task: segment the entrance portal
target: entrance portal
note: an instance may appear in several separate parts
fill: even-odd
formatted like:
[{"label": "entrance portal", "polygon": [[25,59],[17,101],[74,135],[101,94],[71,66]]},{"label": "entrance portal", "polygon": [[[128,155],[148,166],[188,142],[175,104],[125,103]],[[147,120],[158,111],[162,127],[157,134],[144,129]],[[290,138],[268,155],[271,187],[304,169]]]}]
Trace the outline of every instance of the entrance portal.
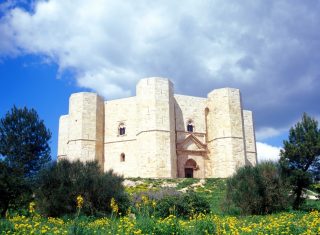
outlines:
[{"label": "entrance portal", "polygon": [[190,159],[186,161],[185,166],[185,178],[193,178],[194,176],[193,174],[195,169],[196,169],[197,164],[196,163],[193,159]]},{"label": "entrance portal", "polygon": [[185,178],[193,178],[193,169],[191,168],[185,168]]}]

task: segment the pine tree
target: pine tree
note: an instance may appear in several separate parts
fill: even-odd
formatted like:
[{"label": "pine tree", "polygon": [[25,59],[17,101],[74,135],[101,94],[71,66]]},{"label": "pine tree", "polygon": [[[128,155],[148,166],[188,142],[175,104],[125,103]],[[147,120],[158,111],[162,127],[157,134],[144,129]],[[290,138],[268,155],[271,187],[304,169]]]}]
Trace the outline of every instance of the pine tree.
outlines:
[{"label": "pine tree", "polygon": [[33,109],[28,110],[26,107],[22,109],[17,108],[14,106],[5,116],[5,117],[0,120],[0,155],[2,155],[5,161],[10,167],[22,169],[25,176],[30,176],[37,172],[47,163],[51,160],[49,141],[51,137],[51,133],[45,126],[43,120],[39,119],[37,112]]},{"label": "pine tree", "polygon": [[51,160],[50,151],[50,147],[48,142],[51,137],[51,133],[45,126],[42,120],[40,120],[37,113],[34,109],[28,110],[27,108],[19,109],[14,106],[4,117],[0,119],[0,202],[1,216],[4,217],[10,205],[19,204],[31,197],[31,189],[32,177],[47,163]]},{"label": "pine tree", "polygon": [[292,186],[293,206],[296,210],[300,207],[304,200],[303,193],[305,188],[309,186],[312,181],[312,177],[316,177],[320,172],[320,131],[318,127],[318,123],[315,119],[310,117],[305,113],[304,113],[300,122],[290,129],[289,134],[289,139],[284,141],[283,149],[280,153],[280,163],[287,178]]}]

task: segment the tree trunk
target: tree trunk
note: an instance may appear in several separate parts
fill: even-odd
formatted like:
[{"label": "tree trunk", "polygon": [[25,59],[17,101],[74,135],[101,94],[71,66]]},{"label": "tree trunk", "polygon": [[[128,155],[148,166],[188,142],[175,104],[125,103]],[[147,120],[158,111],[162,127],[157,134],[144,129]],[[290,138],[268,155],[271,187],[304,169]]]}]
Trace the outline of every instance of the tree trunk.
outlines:
[{"label": "tree trunk", "polygon": [[303,188],[300,186],[299,185],[296,191],[296,195],[293,205],[293,209],[299,209],[301,202],[302,201],[301,198]]}]

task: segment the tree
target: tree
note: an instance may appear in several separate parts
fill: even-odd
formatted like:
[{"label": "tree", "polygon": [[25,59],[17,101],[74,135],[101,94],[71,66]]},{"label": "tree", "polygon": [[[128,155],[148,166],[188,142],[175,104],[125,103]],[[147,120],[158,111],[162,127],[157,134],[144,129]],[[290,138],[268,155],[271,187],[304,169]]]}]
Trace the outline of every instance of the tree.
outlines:
[{"label": "tree", "polygon": [[26,107],[22,109],[17,108],[14,106],[5,116],[5,117],[0,120],[0,155],[4,156],[4,160],[8,165],[10,167],[23,169],[23,174],[26,176],[31,176],[37,172],[47,163],[51,160],[49,141],[51,137],[51,133],[45,126],[43,121],[39,119],[37,112],[33,109],[29,110]]},{"label": "tree", "polygon": [[4,216],[10,205],[23,203],[31,197],[31,178],[51,159],[50,154],[50,148],[48,142],[51,137],[51,133],[45,126],[42,120],[40,120],[35,110],[34,109],[28,110],[27,108],[19,109],[14,106],[4,117],[0,119],[0,202],[1,216]]},{"label": "tree", "polygon": [[30,186],[29,188],[27,182],[23,177],[19,177],[21,176],[21,172],[19,172],[19,169],[15,169],[8,166],[5,162],[1,161],[0,162],[0,201],[1,217],[5,217],[5,216],[10,204],[16,204],[18,207],[24,200],[23,194],[24,195],[31,194],[31,193]]},{"label": "tree", "polygon": [[311,184],[312,180],[312,176],[317,176],[320,172],[320,131],[318,127],[318,123],[315,119],[310,117],[305,113],[304,113],[301,121],[297,123],[294,127],[290,128],[289,135],[289,139],[283,142],[284,146],[280,153],[280,163],[283,169],[285,175],[292,186],[293,208],[298,209],[304,201],[303,193],[305,188]]}]

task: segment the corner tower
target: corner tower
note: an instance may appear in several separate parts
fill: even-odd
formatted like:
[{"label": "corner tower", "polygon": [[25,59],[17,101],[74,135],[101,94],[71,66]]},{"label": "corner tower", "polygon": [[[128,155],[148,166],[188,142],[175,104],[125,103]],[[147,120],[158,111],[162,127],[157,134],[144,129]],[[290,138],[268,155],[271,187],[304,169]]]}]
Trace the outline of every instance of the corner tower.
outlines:
[{"label": "corner tower", "polygon": [[207,118],[207,145],[209,153],[208,153],[211,163],[212,177],[217,178],[225,178],[230,176],[235,172],[237,168],[246,165],[246,157],[244,133],[243,117],[240,93],[239,89],[227,88],[223,88],[214,90],[208,94],[207,108],[208,107],[206,118]]},{"label": "corner tower", "polygon": [[104,121],[104,103],[102,98],[95,93],[85,92],[72,94],[69,100],[69,114],[61,117],[59,125],[59,135],[58,158],[65,158],[69,160],[91,161],[97,160],[102,168],[103,170],[103,155]]},{"label": "corner tower", "polygon": [[175,133],[174,99],[173,96],[173,84],[168,79],[160,78],[147,78],[139,81],[136,92],[137,98],[137,114],[138,118],[137,141],[137,147],[139,150],[137,151],[138,167],[139,175],[142,177],[168,177],[173,178],[177,177],[177,161],[176,156]]}]

